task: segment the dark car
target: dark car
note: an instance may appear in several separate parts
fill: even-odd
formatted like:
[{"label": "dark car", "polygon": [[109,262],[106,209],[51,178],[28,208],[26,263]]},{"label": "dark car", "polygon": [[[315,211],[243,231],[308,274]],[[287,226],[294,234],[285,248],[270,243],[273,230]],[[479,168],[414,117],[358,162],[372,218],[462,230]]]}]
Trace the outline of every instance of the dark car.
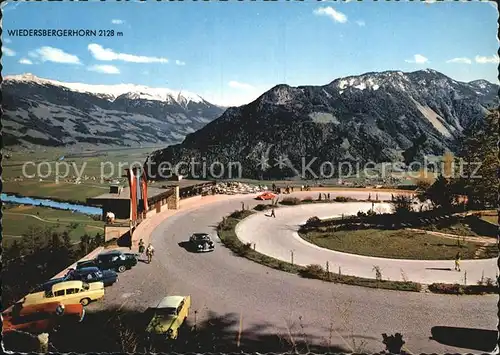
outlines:
[{"label": "dark car", "polygon": [[76,280],[83,281],[89,283],[98,281],[103,282],[105,287],[110,286],[115,283],[118,279],[118,275],[115,271],[111,270],[101,270],[97,267],[87,267],[79,269],[70,269],[66,275],[67,280]]},{"label": "dark car", "polygon": [[32,289],[30,293],[43,292],[51,291],[52,290],[52,286],[58,283],[68,281],[66,278],[66,276],[58,278],[52,279],[51,279],[37,286],[33,289]]},{"label": "dark car", "polygon": [[96,267],[102,270],[115,270],[118,272],[123,272],[131,268],[137,264],[138,260],[137,255],[132,253],[124,253],[117,250],[115,250],[99,254],[98,254],[96,258],[91,260],[83,261],[77,263],[76,270],[89,267]]},{"label": "dark car", "polygon": [[215,249],[215,245],[208,234],[206,233],[193,233],[190,238],[189,241],[191,245],[191,249],[194,251],[201,252],[205,252],[212,251]]}]

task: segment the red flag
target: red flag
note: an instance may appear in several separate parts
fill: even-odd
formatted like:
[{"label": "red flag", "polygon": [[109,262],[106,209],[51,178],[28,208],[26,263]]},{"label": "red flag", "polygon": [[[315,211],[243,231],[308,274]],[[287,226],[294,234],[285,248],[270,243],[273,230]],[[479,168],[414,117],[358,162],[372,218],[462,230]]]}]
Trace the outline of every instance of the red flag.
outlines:
[{"label": "red flag", "polygon": [[131,169],[126,169],[129,183],[130,193],[130,218],[133,222],[137,220],[137,180],[133,170]]},{"label": "red flag", "polygon": [[143,171],[141,183],[141,190],[143,202],[144,210],[146,213],[148,210],[147,183],[147,178],[145,169],[143,169]]}]

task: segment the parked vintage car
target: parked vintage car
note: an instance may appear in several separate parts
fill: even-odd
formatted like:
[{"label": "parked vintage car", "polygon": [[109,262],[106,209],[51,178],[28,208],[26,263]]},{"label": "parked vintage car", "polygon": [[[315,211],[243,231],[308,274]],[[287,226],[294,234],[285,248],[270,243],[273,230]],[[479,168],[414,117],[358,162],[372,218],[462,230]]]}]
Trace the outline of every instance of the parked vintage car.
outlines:
[{"label": "parked vintage car", "polygon": [[34,304],[40,304],[52,302],[59,302],[65,304],[72,304],[79,303],[85,306],[89,304],[90,302],[104,297],[104,284],[101,282],[96,282],[88,283],[80,281],[65,281],[52,285],[50,290],[32,293],[29,294],[20,301],[24,306]]},{"label": "parked vintage car", "polygon": [[37,286],[33,289],[32,289],[30,293],[33,293],[49,291],[51,290],[53,285],[63,282],[68,281],[65,275],[64,277],[54,278],[56,279],[51,279]]},{"label": "parked vintage car", "polygon": [[270,192],[264,192],[256,197],[257,200],[272,200],[276,198],[278,196]]},{"label": "parked vintage car", "polygon": [[67,322],[80,322],[84,319],[85,313],[84,307],[80,304],[63,304],[59,302],[50,302],[48,303],[24,306],[23,304],[18,303],[2,312],[3,324],[3,332],[17,330],[32,333],[41,333],[46,332],[59,325],[63,326]]},{"label": "parked vintage car", "polygon": [[137,254],[131,253],[124,253],[118,250],[114,250],[98,254],[95,259],[77,262],[76,269],[80,269],[90,267],[97,267],[101,270],[115,270],[120,273],[132,268],[133,266],[137,265],[138,259]]},{"label": "parked vintage car", "polygon": [[152,318],[147,327],[146,331],[151,338],[157,338],[158,336],[165,340],[178,338],[179,330],[184,323],[189,313],[191,302],[190,296],[166,296],[158,304],[148,310],[153,314]]},{"label": "parked vintage car", "polygon": [[50,291],[53,285],[63,282],[68,281],[76,280],[77,281],[83,281],[88,283],[97,282],[103,282],[105,287],[110,286],[118,280],[118,275],[115,271],[111,270],[105,270],[101,271],[98,267],[87,267],[77,270],[73,269],[69,269],[65,276],[59,278],[51,279],[35,287],[31,292],[32,293],[40,292],[45,291]]},{"label": "parked vintage car", "polygon": [[208,233],[195,233],[193,234],[192,234],[189,240],[191,249],[194,251],[199,252],[205,252],[212,251],[215,249],[215,245]]},{"label": "parked vintage car", "polygon": [[103,282],[105,287],[113,285],[118,279],[118,275],[115,271],[111,270],[101,270],[97,267],[86,267],[79,269],[70,269],[65,276],[65,280],[78,280],[83,281],[88,283],[97,282]]}]

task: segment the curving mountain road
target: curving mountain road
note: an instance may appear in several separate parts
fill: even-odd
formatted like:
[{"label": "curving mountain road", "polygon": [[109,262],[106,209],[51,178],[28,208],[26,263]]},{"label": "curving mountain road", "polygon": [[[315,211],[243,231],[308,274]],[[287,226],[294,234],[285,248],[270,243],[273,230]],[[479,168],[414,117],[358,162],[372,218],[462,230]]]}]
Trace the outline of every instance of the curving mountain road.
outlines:
[{"label": "curving mountain road", "polygon": [[[276,213],[277,218],[269,218],[269,212],[260,212],[247,218],[237,225],[236,232],[240,240],[246,243],[254,244],[257,251],[266,255],[289,262],[291,261],[291,251],[293,249],[294,263],[301,265],[319,264],[325,267],[327,260],[331,271],[337,272],[340,268],[343,274],[369,278],[374,278],[373,266],[380,266],[382,273],[383,279],[403,281],[403,273],[407,280],[426,284],[437,282],[450,283],[464,283],[464,276],[467,271],[467,284],[475,284],[483,278],[496,279],[496,258],[476,260],[461,260],[461,272],[454,271],[454,260],[415,260],[393,259],[357,255],[335,251],[320,247],[310,243],[301,238],[297,232],[301,224],[305,223],[309,217],[316,216],[320,218],[339,217],[343,214],[351,215],[361,210],[367,212],[371,207],[371,203],[354,202],[338,204],[316,204],[279,208]],[[390,211],[390,204],[380,203],[377,207]]]},{"label": "curving mountain road", "polygon": [[[463,297],[372,289],[324,282],[301,278],[295,275],[271,269],[237,256],[218,243],[214,252],[203,254],[192,254],[178,244],[187,240],[192,232],[209,232],[215,235],[215,227],[222,218],[240,207],[242,201],[251,208],[260,202],[247,195],[180,211],[166,219],[153,231],[152,238],[156,251],[152,265],[141,263],[131,271],[120,276],[120,282],[107,290],[105,301],[90,306],[95,309],[116,305],[125,308],[143,309],[167,294],[191,294],[193,302],[193,310],[197,310],[197,322],[204,320],[211,311],[220,317],[231,314],[242,321],[242,338],[261,333],[277,333],[285,336],[289,331],[309,334],[310,341],[337,344],[348,350],[353,347],[349,336],[366,342],[363,348],[354,350],[371,353],[383,350],[381,333],[403,332],[407,348],[414,353],[459,353],[473,350],[444,345],[430,339],[432,328],[436,326],[490,329],[496,329],[497,296],[492,295]],[[367,193],[345,192],[341,194],[364,199]],[[347,343],[335,333],[331,334],[331,328],[348,339]],[[231,328],[238,332],[238,321]],[[192,312],[189,320],[194,321]]]}]

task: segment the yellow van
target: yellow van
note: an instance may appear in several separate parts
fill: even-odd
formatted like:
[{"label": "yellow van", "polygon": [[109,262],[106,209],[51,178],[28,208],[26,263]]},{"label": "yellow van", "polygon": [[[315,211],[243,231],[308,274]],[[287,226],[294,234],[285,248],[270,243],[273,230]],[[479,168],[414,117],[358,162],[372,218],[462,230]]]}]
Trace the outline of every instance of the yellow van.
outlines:
[{"label": "yellow van", "polygon": [[53,285],[50,290],[28,294],[21,302],[25,305],[40,304],[50,302],[60,302],[64,304],[75,304],[79,303],[84,306],[88,305],[91,301],[94,301],[104,297],[104,286],[103,282],[96,282],[88,283],[80,281],[65,281]]}]

